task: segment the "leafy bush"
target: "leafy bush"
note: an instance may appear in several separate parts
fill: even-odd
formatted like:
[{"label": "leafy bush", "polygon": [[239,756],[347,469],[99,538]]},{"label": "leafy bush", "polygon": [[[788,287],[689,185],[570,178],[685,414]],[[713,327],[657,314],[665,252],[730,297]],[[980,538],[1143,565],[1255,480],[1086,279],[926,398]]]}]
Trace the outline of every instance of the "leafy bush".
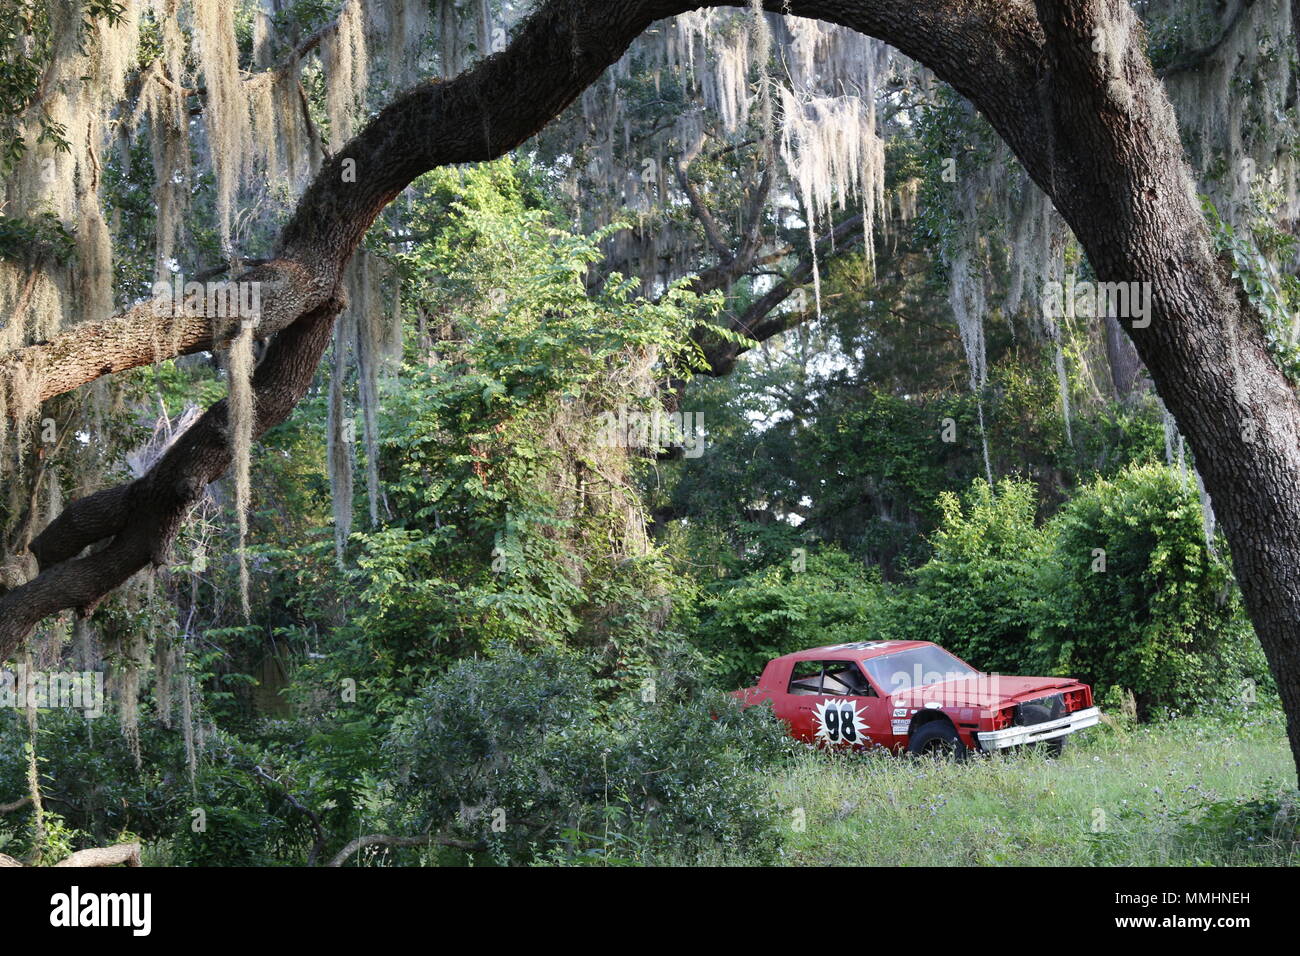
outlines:
[{"label": "leafy bush", "polygon": [[1114,685],[1134,693],[1140,716],[1160,706],[1182,709],[1239,686],[1245,678],[1263,679],[1268,673],[1224,559],[1208,552],[1196,486],[1166,466],[1133,466],[1112,480],[1099,480],[1078,493],[1052,522],[1053,544],[1042,589],[1037,639],[1042,666],[1089,681],[1103,694]]},{"label": "leafy bush", "polygon": [[1035,523],[1036,491],[1032,483],[1007,478],[994,489],[978,478],[964,497],[940,495],[942,521],[930,540],[934,556],[914,572],[909,586],[889,596],[878,634],[884,638],[933,640],[985,670],[1007,673],[1069,674],[1094,684],[1098,700],[1132,694],[1139,716],[1149,716],[1155,708],[1183,709],[1273,686],[1224,557],[1207,549],[1200,503],[1194,484],[1164,465],[1140,464],[1080,489],[1045,526]]},{"label": "leafy bush", "polygon": [[[140,763],[136,761],[114,713],[91,719],[59,709],[40,711],[36,748],[46,815],[46,836],[42,856],[53,861],[75,850],[114,843],[130,835],[151,844],[151,854],[170,865],[221,866],[303,863],[318,836],[303,806],[314,811],[336,847],[355,831],[362,786],[374,787],[367,773],[377,757],[369,728],[364,722],[264,722],[258,742],[245,741],[221,731],[213,732],[200,756],[191,783],[181,730],[166,728],[145,710],[139,723]],[[27,726],[22,713],[0,711],[0,801],[5,802],[27,794]],[[9,854],[25,858],[34,851],[31,805],[0,817],[0,839]]]},{"label": "leafy bush", "polygon": [[777,847],[768,792],[755,772],[784,750],[784,734],[762,710],[741,711],[730,698],[701,687],[672,662],[659,679],[633,687],[611,702],[600,701],[592,685],[590,659],[549,648],[531,656],[501,646],[485,660],[459,662],[424,690],[397,724],[385,747],[397,780],[395,821],[419,830],[450,835],[488,850],[500,861],[618,859],[652,860],[665,853],[688,855],[719,847],[770,859]]},{"label": "leafy bush", "polygon": [[913,574],[913,588],[900,594],[893,604],[886,636],[898,639],[932,640],[985,671],[1008,673],[1023,672],[1034,654],[1031,640],[1038,599],[1038,577],[1047,535],[1034,524],[1038,490],[1029,482],[1005,478],[995,489],[978,478],[963,499],[951,493],[940,494],[941,523],[931,539],[933,557]]},{"label": "leafy bush", "polygon": [[883,589],[878,580],[842,551],[829,547],[807,553],[805,570],[795,570],[794,563],[769,567],[719,585],[716,591],[703,599],[696,643],[712,660],[720,686],[731,688],[751,683],[772,657],[815,646],[874,638]]},{"label": "leafy bush", "polygon": [[[71,850],[112,843],[126,831],[148,836],[167,834],[175,825],[174,801],[182,799],[188,790],[181,737],[145,720],[140,724],[141,767],[137,766],[114,714],[88,719],[78,713],[54,709],[40,711],[36,744],[42,792],[46,795],[47,811],[57,811],[76,836]],[[26,745],[29,738],[25,717],[20,711],[0,709],[0,802],[7,802],[28,794]],[[18,830],[26,827],[32,814],[31,806],[0,818],[4,825]]]}]

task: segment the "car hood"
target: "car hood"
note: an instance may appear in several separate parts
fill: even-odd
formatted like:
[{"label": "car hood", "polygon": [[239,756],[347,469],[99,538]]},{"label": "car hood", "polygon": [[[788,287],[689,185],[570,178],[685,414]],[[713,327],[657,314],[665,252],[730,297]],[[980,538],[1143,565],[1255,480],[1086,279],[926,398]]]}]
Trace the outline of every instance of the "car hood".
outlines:
[{"label": "car hood", "polygon": [[976,707],[992,709],[1081,686],[1078,681],[1068,678],[1034,677],[1010,677],[999,675],[981,674],[971,678],[939,682],[895,693],[889,698],[895,707],[910,707],[919,709],[927,707]]}]

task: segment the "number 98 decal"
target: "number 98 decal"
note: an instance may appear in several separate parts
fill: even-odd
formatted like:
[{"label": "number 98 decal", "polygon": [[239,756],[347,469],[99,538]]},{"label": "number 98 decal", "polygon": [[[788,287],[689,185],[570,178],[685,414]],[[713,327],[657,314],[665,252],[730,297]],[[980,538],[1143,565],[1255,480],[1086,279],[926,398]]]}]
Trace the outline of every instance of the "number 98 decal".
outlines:
[{"label": "number 98 decal", "polygon": [[818,703],[815,708],[816,728],[816,736],[831,743],[856,744],[864,741],[867,726],[853,701],[828,699]]}]

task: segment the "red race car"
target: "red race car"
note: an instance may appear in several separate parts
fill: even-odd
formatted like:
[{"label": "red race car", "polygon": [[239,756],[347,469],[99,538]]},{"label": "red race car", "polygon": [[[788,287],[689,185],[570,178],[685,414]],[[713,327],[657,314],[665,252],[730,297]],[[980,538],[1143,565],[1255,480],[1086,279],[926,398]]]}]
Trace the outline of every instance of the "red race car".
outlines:
[{"label": "red race car", "polygon": [[816,744],[862,748],[880,746],[895,752],[966,754],[970,749],[990,752],[1016,746],[1044,743],[1051,753],[1059,753],[1068,735],[1099,722],[1101,712],[1093,705],[1091,687],[1070,678],[1012,677],[981,673],[934,643],[921,641],[882,641],[839,644],[789,654],[769,661],[757,686],[734,692],[746,707],[770,702],[775,715],[789,724],[793,737]]}]

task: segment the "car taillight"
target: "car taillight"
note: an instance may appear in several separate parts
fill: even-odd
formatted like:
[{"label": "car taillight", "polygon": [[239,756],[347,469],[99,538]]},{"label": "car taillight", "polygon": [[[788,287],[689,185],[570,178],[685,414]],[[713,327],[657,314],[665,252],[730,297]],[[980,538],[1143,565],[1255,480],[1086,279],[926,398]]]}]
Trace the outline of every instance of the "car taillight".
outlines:
[{"label": "car taillight", "polygon": [[1014,707],[1010,707],[994,712],[992,716],[992,726],[994,730],[1003,729],[1012,725],[1014,721]]}]

